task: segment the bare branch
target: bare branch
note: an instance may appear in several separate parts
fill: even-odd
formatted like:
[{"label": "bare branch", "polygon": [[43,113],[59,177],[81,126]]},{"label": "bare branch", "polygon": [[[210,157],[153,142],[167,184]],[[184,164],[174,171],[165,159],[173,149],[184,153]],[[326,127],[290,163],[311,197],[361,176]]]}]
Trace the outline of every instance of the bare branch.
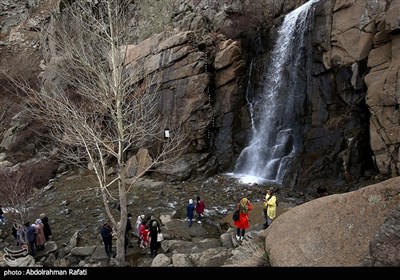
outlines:
[{"label": "bare branch", "polygon": [[37,196],[37,192],[35,192],[33,187],[32,182],[23,172],[12,172],[8,169],[0,171],[0,196],[2,199],[2,206],[8,209],[7,215],[13,220],[20,224],[22,224],[31,217],[30,215],[35,207],[34,201]]}]

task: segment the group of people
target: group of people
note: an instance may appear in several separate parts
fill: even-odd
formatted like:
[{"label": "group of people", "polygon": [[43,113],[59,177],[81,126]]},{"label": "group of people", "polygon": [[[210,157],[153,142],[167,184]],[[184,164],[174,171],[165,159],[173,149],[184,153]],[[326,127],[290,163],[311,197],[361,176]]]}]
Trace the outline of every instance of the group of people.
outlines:
[{"label": "group of people", "polygon": [[[235,208],[239,210],[239,219],[234,222],[236,229],[236,237],[237,241],[242,241],[245,237],[245,232],[250,226],[249,211],[253,210],[253,206],[250,201],[246,198],[242,198]],[[263,213],[265,221],[263,226],[265,230],[272,222],[276,215],[276,203],[277,199],[273,192],[273,188],[269,188],[263,200]]]},{"label": "group of people", "polygon": [[[157,238],[161,231],[160,224],[154,216],[148,216],[146,219],[146,215],[139,215],[136,220],[134,233],[138,238],[137,242],[138,246],[144,249],[150,246],[151,257],[155,257],[158,253],[159,248],[161,247],[161,243]],[[112,228],[108,222],[105,222],[101,228],[100,232],[105,248],[106,253],[109,258],[113,255],[112,246],[113,232]],[[124,244],[125,252],[127,252],[127,248],[131,246],[132,232],[133,228],[131,224],[131,219],[132,215],[128,213]]]},{"label": "group of people", "polygon": [[[235,208],[239,210],[239,219],[234,222],[237,230],[236,239],[241,242],[244,238],[246,229],[250,228],[249,227],[249,216],[248,212],[253,209],[251,202],[246,198],[242,198]],[[263,213],[265,220],[263,226],[265,230],[272,222],[276,215],[276,211],[277,197],[273,193],[273,188],[269,188],[263,200],[264,207],[263,208]],[[196,204],[194,204],[193,200],[189,198],[189,202],[186,208],[187,212],[187,218],[189,221],[189,227],[191,227],[193,223],[194,216],[194,212],[198,213],[197,214],[197,223],[201,224],[202,217],[204,217],[205,204],[203,200],[198,195]]]},{"label": "group of people", "polygon": [[157,219],[153,216],[149,216],[146,218],[143,214],[138,216],[136,221],[135,228],[135,233],[138,238],[138,246],[144,249],[150,246],[151,257],[155,257],[158,253],[158,251],[161,246],[161,241],[159,241],[158,236],[161,232],[161,226]]},{"label": "group of people", "polygon": [[[49,223],[48,217],[42,212],[40,219],[36,219],[34,225],[27,222],[23,225],[13,224],[12,235],[17,239],[17,245],[29,245],[29,252],[33,257],[35,254],[35,250],[44,250],[45,242],[51,238],[52,234]],[[160,224],[155,217],[151,216],[146,218],[145,215],[139,215],[136,221],[134,234],[138,237],[137,243],[139,247],[144,248],[150,247],[151,257],[155,257],[158,253],[161,243],[157,237],[161,233]],[[237,205],[239,212],[239,219],[234,222],[236,229],[236,239],[241,242],[245,237],[246,229],[250,227],[249,213],[254,207],[247,198],[242,198]],[[272,187],[270,188],[263,199],[264,205],[263,210],[265,221],[264,228],[267,228],[272,222],[276,215],[276,197],[273,193]],[[190,228],[192,226],[195,212],[197,213],[197,223],[201,224],[204,216],[205,202],[197,195],[196,205],[191,198],[186,208]],[[105,252],[109,258],[112,254],[112,248],[113,230],[109,223],[105,222],[101,228],[100,232],[105,248]],[[131,241],[133,228],[131,222],[132,215],[128,212],[125,239],[125,254]],[[4,223],[4,217],[0,205],[0,222]]]},{"label": "group of people", "polygon": [[46,214],[42,213],[39,218],[34,221],[36,222],[30,225],[30,222],[26,222],[22,225],[15,223],[13,225],[12,234],[17,241],[17,246],[27,245],[29,249],[29,255],[35,256],[35,251],[41,251],[45,249],[45,243],[51,239],[52,233],[49,223],[49,220]]},{"label": "group of people", "polygon": [[[154,216],[146,216],[142,214],[138,216],[135,224],[134,233],[138,238],[137,243],[140,248],[144,249],[150,246],[151,257],[155,257],[158,253],[159,248],[161,248],[161,241],[158,239],[161,232],[160,224]],[[189,221],[189,227],[192,226],[195,210],[197,214],[197,223],[202,223],[201,221],[204,216],[205,204],[203,200],[197,195],[197,201],[195,205],[192,199],[189,200],[189,204],[187,206],[187,217]],[[108,257],[112,257],[112,246],[113,232],[112,228],[108,222],[105,222],[101,228],[100,233],[105,247],[105,251]],[[132,238],[132,230],[131,219],[132,215],[128,213],[125,237],[125,254]]]},{"label": "group of people", "polygon": [[189,227],[191,227],[193,223],[194,213],[196,210],[197,216],[197,223],[201,224],[202,223],[201,221],[202,217],[204,217],[205,204],[203,200],[199,197],[201,196],[197,196],[197,201],[195,206],[193,200],[194,199],[189,199],[189,202],[187,206],[187,218],[189,221]]},{"label": "group of people", "polygon": [[[139,215],[136,220],[134,233],[138,238],[137,243],[140,248],[147,248],[150,244],[151,257],[155,257],[157,254],[161,244],[157,237],[161,233],[160,224],[154,216],[148,217],[144,215]],[[236,229],[236,237],[237,241],[243,241],[246,231],[250,226],[249,213],[253,208],[253,206],[247,198],[242,198],[237,205],[237,209],[239,210],[239,219],[234,222]],[[276,215],[276,206],[277,198],[273,193],[273,189],[269,188],[263,200],[263,213],[265,220],[263,226],[265,230],[272,222]],[[198,195],[196,203],[195,205],[193,199],[189,199],[189,202],[186,208],[187,216],[189,223],[189,227],[193,226],[194,212],[197,212],[197,223],[201,224],[204,216],[205,203]],[[105,247],[106,254],[110,257],[112,253],[112,227],[107,223],[105,223],[101,229],[101,234]],[[132,237],[131,233],[132,229],[131,220],[132,215],[128,212],[125,240],[125,253]]]}]

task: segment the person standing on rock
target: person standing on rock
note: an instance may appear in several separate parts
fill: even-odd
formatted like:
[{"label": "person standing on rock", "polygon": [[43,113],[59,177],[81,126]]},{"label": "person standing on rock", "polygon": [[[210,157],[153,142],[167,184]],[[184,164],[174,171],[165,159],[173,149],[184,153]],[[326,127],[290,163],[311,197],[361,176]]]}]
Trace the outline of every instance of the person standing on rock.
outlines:
[{"label": "person standing on rock", "polygon": [[143,220],[142,223],[139,228],[140,239],[140,243],[139,247],[141,248],[145,248],[146,246],[144,245],[145,241],[146,234],[148,234],[148,230],[146,233],[146,226],[148,229],[147,221],[145,220]]},{"label": "person standing on rock", "polygon": [[239,210],[240,216],[239,214],[239,219],[234,222],[234,224],[237,228],[237,232],[236,237],[237,241],[243,241],[243,240],[245,236],[245,230],[249,228],[249,216],[248,212],[252,210],[253,208],[252,204],[250,202],[247,198],[242,198],[238,204],[237,205],[237,209]]},{"label": "person standing on rock", "polygon": [[35,253],[35,227],[28,222],[27,222],[23,225],[25,225],[23,236],[23,237],[25,241],[21,242],[24,244],[29,244],[29,254],[34,257]]},{"label": "person standing on rock", "polygon": [[189,199],[189,204],[187,206],[187,217],[189,221],[189,227],[191,227],[193,222],[194,213],[195,207],[193,203],[193,200],[191,199]]},{"label": "person standing on rock", "polygon": [[272,221],[276,216],[276,203],[277,199],[275,195],[273,195],[273,189],[271,188],[270,187],[267,191],[267,193],[264,199],[263,198],[264,206],[263,211],[266,222],[267,223],[263,224],[264,229],[268,228]]},{"label": "person standing on rock", "polygon": [[161,233],[160,225],[156,218],[153,215],[149,223],[149,227],[150,245],[151,257],[154,258],[158,254],[158,250],[161,246],[161,242],[157,241],[157,237],[158,233]]},{"label": "person standing on rock", "polygon": [[45,213],[41,213],[43,214],[40,214],[40,218],[43,224],[43,229],[44,233],[45,241],[49,241],[51,236],[52,236],[52,232],[49,224],[49,220]]},{"label": "person standing on rock", "polygon": [[112,253],[112,229],[110,225],[106,222],[105,222],[102,227],[101,230],[101,236],[105,247],[105,251],[108,257],[110,258]]},{"label": "person standing on rock", "polygon": [[142,238],[140,246],[142,248],[147,248],[149,244],[149,238],[150,232],[149,227],[145,221],[144,220],[143,228],[142,225],[140,230],[141,234],[141,238]]},{"label": "person standing on rock", "polygon": [[125,247],[125,253],[126,255],[126,250],[128,250],[128,246],[131,241],[131,237],[132,225],[131,221],[132,215],[133,214],[129,213],[128,214],[126,221],[125,238],[124,249]]},{"label": "person standing on rock", "polygon": [[138,238],[137,243],[139,247],[141,243],[140,231],[140,227],[142,223],[145,219],[145,214],[144,216],[143,214],[138,216],[135,224],[135,234]]},{"label": "person standing on rock", "polygon": [[204,215],[205,205],[204,201],[199,197],[201,196],[197,196],[197,201],[195,209],[198,216],[198,219],[197,223],[201,224],[201,220]]},{"label": "person standing on rock", "polygon": [[44,227],[42,222],[41,219],[36,219],[35,224],[35,244],[38,251],[44,250],[45,248],[45,242]]}]

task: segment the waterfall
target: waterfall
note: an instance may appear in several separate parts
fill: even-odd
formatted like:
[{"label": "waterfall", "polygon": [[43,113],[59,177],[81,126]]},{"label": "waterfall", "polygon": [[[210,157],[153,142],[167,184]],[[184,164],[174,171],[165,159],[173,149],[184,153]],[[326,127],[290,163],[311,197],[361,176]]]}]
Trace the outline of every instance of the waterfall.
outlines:
[{"label": "waterfall", "polygon": [[307,78],[310,74],[304,74],[304,70],[307,66],[307,54],[310,48],[307,44],[306,34],[309,30],[308,19],[312,4],[320,0],[311,0],[285,16],[284,20],[278,31],[278,37],[271,54],[270,63],[262,80],[261,90],[250,100],[249,106],[252,128],[251,139],[248,146],[243,150],[237,160],[234,172],[235,177],[239,177],[245,182],[252,182],[269,181],[281,183],[291,161],[302,147],[302,130],[301,119],[309,82]]}]

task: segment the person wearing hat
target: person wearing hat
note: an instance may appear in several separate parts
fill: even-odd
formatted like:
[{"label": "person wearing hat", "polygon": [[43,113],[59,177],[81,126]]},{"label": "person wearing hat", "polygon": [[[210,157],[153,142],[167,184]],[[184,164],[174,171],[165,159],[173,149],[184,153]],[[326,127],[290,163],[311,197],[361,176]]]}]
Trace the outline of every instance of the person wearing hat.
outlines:
[{"label": "person wearing hat", "polygon": [[245,230],[249,228],[249,216],[248,212],[252,210],[253,208],[252,204],[250,202],[247,198],[242,198],[238,204],[237,205],[237,209],[239,210],[240,216],[239,214],[239,219],[234,222],[234,224],[237,228],[237,232],[236,237],[237,241],[243,241],[243,240],[245,236]]},{"label": "person wearing hat", "polygon": [[189,199],[189,202],[187,206],[187,217],[189,221],[189,227],[191,227],[193,222],[194,213],[195,207],[193,203],[193,200],[191,199]]},{"label": "person wearing hat", "polygon": [[270,187],[267,191],[267,193],[264,199],[263,198],[264,206],[263,211],[266,222],[267,223],[263,224],[264,229],[268,228],[274,218],[275,218],[276,214],[276,202],[277,200],[275,195],[273,195],[273,189],[271,188]]}]

